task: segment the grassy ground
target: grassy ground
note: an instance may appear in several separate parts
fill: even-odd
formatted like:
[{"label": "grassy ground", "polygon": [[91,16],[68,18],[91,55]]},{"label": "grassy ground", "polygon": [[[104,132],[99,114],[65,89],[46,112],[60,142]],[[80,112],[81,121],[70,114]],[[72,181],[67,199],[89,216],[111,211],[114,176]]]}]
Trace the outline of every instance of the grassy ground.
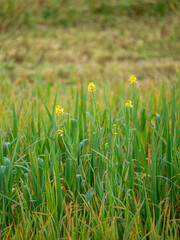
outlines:
[{"label": "grassy ground", "polygon": [[[154,15],[148,14],[155,4],[146,8],[141,7],[144,11],[138,15],[136,8],[130,7],[123,13],[120,7],[108,12],[105,8],[100,8],[98,13],[91,12],[81,13],[82,8],[76,9],[80,12],[74,20],[72,13],[61,11],[56,13],[52,10],[48,16],[44,16],[41,10],[39,15],[33,15],[27,23],[25,22],[18,27],[11,24],[11,28],[3,27],[11,18],[7,16],[7,21],[2,21],[2,29],[0,37],[0,56],[1,68],[8,70],[13,80],[23,76],[31,77],[38,74],[46,78],[52,78],[68,81],[76,81],[77,79],[100,80],[110,79],[111,81],[126,78],[132,73],[136,74],[139,79],[160,81],[158,79],[173,79],[176,74],[179,70],[180,64],[179,51],[180,53],[180,16],[179,11],[171,12],[162,16],[154,12]],[[72,5],[65,11],[73,11]],[[19,22],[20,15],[15,22]],[[144,6],[142,3],[136,6]],[[64,16],[64,22],[61,20]]]},{"label": "grassy ground", "polygon": [[[70,1],[37,1],[33,5],[31,0],[26,1],[13,1],[7,0],[0,12],[0,107],[0,238],[5,239],[136,239],[179,239],[180,217],[180,140],[180,91],[180,38],[178,1],[148,1],[144,0],[123,2],[108,1],[96,1],[97,5],[92,5],[93,1],[78,1],[78,8],[74,7]],[[96,84],[96,90],[93,94],[88,92],[88,84],[91,80]],[[128,81],[131,74],[137,75],[137,84],[130,85]],[[57,104],[64,108],[64,114],[58,116],[56,112]],[[128,100],[132,101],[133,108],[124,106]]]}]

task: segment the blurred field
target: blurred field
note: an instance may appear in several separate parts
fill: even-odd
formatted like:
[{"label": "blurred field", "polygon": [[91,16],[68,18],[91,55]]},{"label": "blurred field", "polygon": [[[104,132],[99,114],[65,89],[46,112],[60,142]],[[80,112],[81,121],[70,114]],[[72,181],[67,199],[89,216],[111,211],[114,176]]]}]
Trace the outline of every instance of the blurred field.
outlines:
[{"label": "blurred field", "polygon": [[[101,239],[166,240],[180,240],[180,90],[180,8],[178,0],[129,0],[125,1],[87,0],[68,1],[58,0],[25,0],[0,0],[0,136],[0,239],[68,239],[97,240]],[[138,80],[131,84],[128,80],[133,73]],[[94,85],[90,89],[88,83],[93,81]]]},{"label": "blurred field", "polygon": [[31,77],[39,73],[44,78],[56,78],[68,81],[76,81],[76,79],[99,80],[111,79],[111,81],[117,80],[128,77],[132,73],[136,74],[140,79],[159,81],[159,76],[163,79],[173,79],[177,72],[180,66],[180,27],[179,1],[103,1],[98,1],[94,4],[90,2],[82,1],[77,1],[77,5],[73,6],[72,1],[36,1],[36,5],[30,1],[7,1],[2,5],[0,17],[1,21],[0,28],[1,28],[0,41],[1,46],[0,55],[1,69],[7,70],[13,80],[23,76]]}]

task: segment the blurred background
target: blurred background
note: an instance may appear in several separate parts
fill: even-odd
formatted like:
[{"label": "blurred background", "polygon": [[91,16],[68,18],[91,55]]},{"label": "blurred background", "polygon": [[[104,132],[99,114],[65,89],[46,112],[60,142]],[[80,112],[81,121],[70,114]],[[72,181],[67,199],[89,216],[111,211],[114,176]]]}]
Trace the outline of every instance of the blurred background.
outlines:
[{"label": "blurred background", "polygon": [[61,80],[67,82],[88,80],[89,81],[101,81],[105,80],[116,81],[128,78],[131,74],[135,74],[140,80],[147,81],[159,81],[165,79],[173,81],[179,73],[180,65],[180,0],[60,0],[0,0],[0,71],[7,72],[12,81],[22,78],[27,78],[31,81],[35,81],[37,75],[49,80],[56,81]]}]

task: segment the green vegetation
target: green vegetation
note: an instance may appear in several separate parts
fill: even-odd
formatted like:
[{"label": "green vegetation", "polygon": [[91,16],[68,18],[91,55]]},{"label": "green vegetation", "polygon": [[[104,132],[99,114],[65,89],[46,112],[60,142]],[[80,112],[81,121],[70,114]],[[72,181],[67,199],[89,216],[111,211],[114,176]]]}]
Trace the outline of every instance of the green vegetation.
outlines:
[{"label": "green vegetation", "polygon": [[[36,0],[0,0],[0,162],[0,239],[95,239],[126,239],[149,239],[178,240],[180,236],[180,83],[180,11],[179,0],[76,0]],[[133,73],[138,79],[131,77],[132,85],[127,81]]]},{"label": "green vegetation", "polygon": [[127,15],[131,17],[137,16],[142,17],[149,17],[153,15],[157,17],[161,17],[172,13],[176,13],[180,9],[180,5],[179,0],[110,0],[74,0],[43,0],[45,1],[37,0],[36,1],[30,0],[15,0],[8,0],[6,1],[0,0],[1,9],[0,12],[0,18],[1,22],[0,27],[5,28],[19,27],[25,25],[32,27],[34,24],[41,23],[45,20],[52,25],[74,26],[87,23],[90,24],[99,22],[104,25],[108,26],[112,26],[116,23],[115,19],[120,16]]},{"label": "green vegetation", "polygon": [[[178,79],[173,87],[170,83],[163,83],[160,91],[152,86],[148,92],[144,92],[145,83],[141,82],[131,85],[125,81],[115,85],[107,83],[103,84],[97,84],[95,93],[88,93],[87,85],[80,87],[72,85],[43,82],[41,78],[37,78],[37,88],[27,81],[23,80],[12,83],[5,74],[2,81],[1,96],[1,119],[0,123],[1,135],[0,195],[1,231],[3,239],[50,239],[90,239],[146,239],[147,235],[151,239],[179,239],[179,208],[180,184],[179,147],[180,123],[179,119],[180,107],[179,101],[180,97],[180,83]],[[64,108],[65,114],[58,116],[55,112],[57,103]],[[125,108],[125,103],[128,99],[132,100],[133,108]],[[58,129],[63,131],[58,136]]]}]

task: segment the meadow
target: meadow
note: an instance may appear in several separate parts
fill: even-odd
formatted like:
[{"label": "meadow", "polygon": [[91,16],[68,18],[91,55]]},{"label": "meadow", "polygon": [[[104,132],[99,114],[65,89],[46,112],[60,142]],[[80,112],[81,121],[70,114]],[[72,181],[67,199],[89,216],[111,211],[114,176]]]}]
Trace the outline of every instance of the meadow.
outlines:
[{"label": "meadow", "polygon": [[175,240],[180,238],[180,94],[179,24],[180,22],[178,1],[147,1],[143,0],[120,2],[117,8],[117,1],[77,1],[79,8],[73,7],[72,1],[44,1],[43,5],[40,0],[33,6],[31,0],[26,2],[19,0],[15,2],[8,0],[3,6],[0,15],[0,96],[0,239],[7,239],[125,239],[151,239]]}]

